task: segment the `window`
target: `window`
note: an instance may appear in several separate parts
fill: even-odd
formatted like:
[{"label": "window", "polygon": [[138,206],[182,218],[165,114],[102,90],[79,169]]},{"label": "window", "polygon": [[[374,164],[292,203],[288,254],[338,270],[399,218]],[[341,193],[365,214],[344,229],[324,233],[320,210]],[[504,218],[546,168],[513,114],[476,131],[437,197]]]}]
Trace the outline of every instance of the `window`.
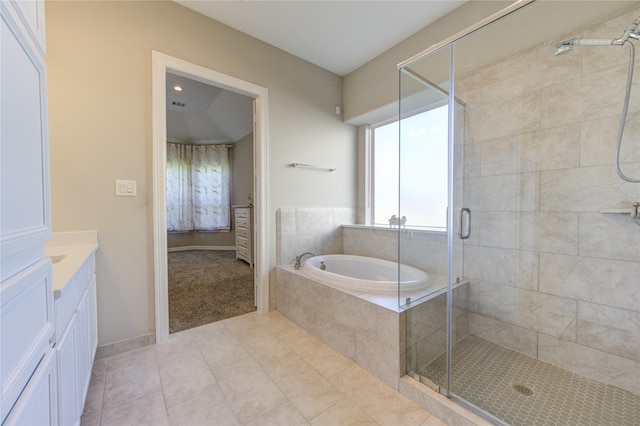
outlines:
[{"label": "window", "polygon": [[227,145],[186,145],[170,143],[167,146],[166,179],[167,207],[167,228],[169,232],[197,230],[202,231],[230,230],[230,169]]},{"label": "window", "polygon": [[[448,106],[444,105],[403,118],[401,127],[397,121],[372,127],[372,201],[372,221],[374,225],[389,225],[389,220],[393,215],[406,218],[405,227],[446,229],[448,196],[447,188],[448,158]],[[400,147],[398,141],[400,129],[402,131]]]}]

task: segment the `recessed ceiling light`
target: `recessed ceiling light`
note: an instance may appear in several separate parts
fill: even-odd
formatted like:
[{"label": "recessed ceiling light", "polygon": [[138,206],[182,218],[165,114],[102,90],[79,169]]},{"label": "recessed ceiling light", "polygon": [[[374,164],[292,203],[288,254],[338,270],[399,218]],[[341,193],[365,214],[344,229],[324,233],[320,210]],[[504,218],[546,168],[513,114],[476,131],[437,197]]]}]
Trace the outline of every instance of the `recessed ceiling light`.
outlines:
[{"label": "recessed ceiling light", "polygon": [[177,85],[173,87],[174,90],[180,92],[183,90],[181,86]]}]

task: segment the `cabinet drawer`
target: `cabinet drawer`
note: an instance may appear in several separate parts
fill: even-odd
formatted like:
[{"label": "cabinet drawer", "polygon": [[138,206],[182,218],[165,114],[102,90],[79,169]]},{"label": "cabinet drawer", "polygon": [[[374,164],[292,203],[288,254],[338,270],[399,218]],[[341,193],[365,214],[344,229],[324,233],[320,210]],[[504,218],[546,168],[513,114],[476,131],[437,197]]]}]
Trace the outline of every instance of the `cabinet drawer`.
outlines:
[{"label": "cabinet drawer", "polygon": [[50,347],[54,335],[53,314],[53,294],[51,272],[51,261],[43,259],[34,265],[3,282],[0,289],[0,342],[12,342],[3,345],[0,354],[0,367],[2,386],[1,412],[5,415],[13,405],[44,355]]},{"label": "cabinet drawer", "polygon": [[237,246],[236,249],[237,254],[236,255],[237,257],[241,257],[247,259],[249,259],[250,258],[249,253],[249,249],[245,247],[243,247]]},{"label": "cabinet drawer", "polygon": [[250,213],[248,208],[236,208],[235,212],[236,214],[236,218],[243,218],[248,219]]},{"label": "cabinet drawer", "polygon": [[248,219],[244,218],[236,218],[236,228],[238,229],[245,228],[243,229],[248,229],[249,221]]},{"label": "cabinet drawer", "polygon": [[247,239],[249,238],[249,230],[245,228],[239,228],[237,229],[236,230],[236,237]]},{"label": "cabinet drawer", "polygon": [[236,241],[236,247],[239,248],[244,248],[248,250],[250,246],[248,240],[244,238],[237,238]]}]

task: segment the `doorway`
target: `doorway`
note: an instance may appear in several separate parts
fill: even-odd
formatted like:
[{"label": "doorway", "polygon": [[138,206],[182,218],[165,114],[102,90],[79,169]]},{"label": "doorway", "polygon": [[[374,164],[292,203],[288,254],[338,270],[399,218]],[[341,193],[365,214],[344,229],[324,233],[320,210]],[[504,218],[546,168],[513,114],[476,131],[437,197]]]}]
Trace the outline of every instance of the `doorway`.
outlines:
[{"label": "doorway", "polygon": [[173,333],[255,311],[255,298],[252,257],[247,252],[253,239],[244,223],[239,216],[240,209],[252,209],[254,171],[253,98],[169,72],[166,72],[166,107],[167,141],[166,180],[168,269],[169,332]]},{"label": "doorway", "polygon": [[166,174],[167,112],[166,108],[167,94],[167,74],[185,78],[224,90],[232,94],[247,96],[253,100],[253,150],[254,166],[252,184],[253,189],[252,200],[254,216],[253,240],[255,299],[258,312],[267,312],[269,304],[268,261],[268,238],[266,214],[267,175],[266,170],[267,148],[267,89],[203,67],[154,51],[152,55],[153,68],[152,72],[153,92],[153,163],[154,183],[153,190],[154,212],[154,265],[155,275],[156,341],[161,342],[169,338],[168,280],[167,272],[168,260],[167,251]]}]

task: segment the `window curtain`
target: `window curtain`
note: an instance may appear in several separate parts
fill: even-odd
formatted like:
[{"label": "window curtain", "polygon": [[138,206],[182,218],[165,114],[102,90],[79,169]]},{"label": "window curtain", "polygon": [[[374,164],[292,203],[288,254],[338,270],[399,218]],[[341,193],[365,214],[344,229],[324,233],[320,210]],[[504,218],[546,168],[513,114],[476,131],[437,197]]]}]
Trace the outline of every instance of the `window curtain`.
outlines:
[{"label": "window curtain", "polygon": [[185,145],[169,143],[167,149],[167,231],[185,231],[196,230],[203,231],[226,230],[230,229],[230,169],[227,145]]}]

